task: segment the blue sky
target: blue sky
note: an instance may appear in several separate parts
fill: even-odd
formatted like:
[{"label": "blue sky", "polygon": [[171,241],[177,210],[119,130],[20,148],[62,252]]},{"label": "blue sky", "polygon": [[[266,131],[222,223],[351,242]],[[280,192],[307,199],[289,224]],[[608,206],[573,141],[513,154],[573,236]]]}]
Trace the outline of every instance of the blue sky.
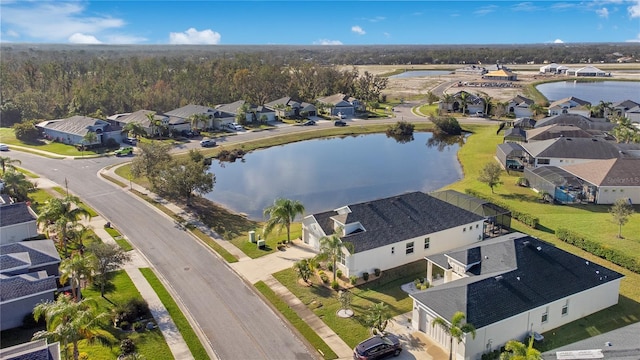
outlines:
[{"label": "blue sky", "polygon": [[175,44],[268,45],[374,45],[397,44],[423,45],[434,44],[515,44],[605,42],[640,42],[640,0],[550,1],[309,1],[300,0],[294,1],[143,1],[88,1],[0,0],[0,41],[26,43]]}]

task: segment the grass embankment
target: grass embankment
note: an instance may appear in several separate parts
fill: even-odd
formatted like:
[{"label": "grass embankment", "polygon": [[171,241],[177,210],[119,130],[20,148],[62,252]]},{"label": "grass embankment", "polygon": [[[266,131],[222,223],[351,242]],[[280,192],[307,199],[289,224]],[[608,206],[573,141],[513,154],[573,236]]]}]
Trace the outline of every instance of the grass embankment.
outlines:
[{"label": "grass embankment", "polygon": [[105,228],[105,230],[114,240],[122,249],[124,251],[130,251],[134,249],[132,245],[122,236],[120,232],[112,227],[108,227],[110,228]]},{"label": "grass embankment", "polygon": [[261,281],[255,284],[256,289],[261,292],[264,297],[297,329],[313,347],[321,353],[324,359],[336,359],[337,355],[310,327],[307,323],[298,316],[296,312],[292,309],[276,294],[263,282]]},{"label": "grass embankment", "polygon": [[[258,248],[256,244],[249,241],[249,235],[247,231],[234,238],[230,242],[240,249],[246,255],[254,259],[278,251],[278,243],[287,240],[286,229],[282,229],[279,233],[276,228],[265,240],[266,245],[262,248]],[[293,240],[301,237],[302,231],[301,223],[297,222],[291,225],[290,238]],[[256,238],[262,234],[262,222],[254,229]]]},{"label": "grass embankment", "polygon": [[158,296],[168,312],[182,336],[193,356],[196,360],[203,359],[210,359],[205,349],[200,342],[198,337],[179,307],[167,290],[150,268],[140,268],[140,270]]}]

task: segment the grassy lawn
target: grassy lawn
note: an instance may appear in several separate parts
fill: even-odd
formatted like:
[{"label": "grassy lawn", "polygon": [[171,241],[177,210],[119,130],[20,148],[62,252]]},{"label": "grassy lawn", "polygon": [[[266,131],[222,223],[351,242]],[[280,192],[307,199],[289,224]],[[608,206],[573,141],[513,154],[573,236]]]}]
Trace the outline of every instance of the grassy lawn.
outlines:
[{"label": "grassy lawn", "polygon": [[281,299],[263,282],[260,281],[254,285],[262,294],[306,339],[310,344],[322,354],[324,359],[335,359],[338,357],[335,353],[309,326],[305,321],[300,318],[294,310],[293,310]]},{"label": "grassy lawn", "polygon": [[191,232],[210,247],[217,253],[226,261],[229,263],[233,263],[238,262],[237,258],[214,240],[209,236],[205,234],[200,230],[196,228],[192,229],[191,228]]},{"label": "grassy lawn", "polygon": [[120,232],[112,227],[111,227],[103,229],[116,241],[116,243],[125,251],[130,251],[134,249],[132,245],[120,234]]},{"label": "grassy lawn", "polygon": [[141,268],[140,270],[152,287],[169,313],[186,343],[193,356],[196,360],[205,359],[210,359],[205,349],[200,342],[198,337],[195,333],[188,321],[174,300],[164,286],[150,268]]},{"label": "grassy lawn", "polygon": [[75,146],[66,144],[53,142],[49,143],[42,141],[35,143],[26,143],[20,140],[16,139],[15,134],[12,128],[2,127],[4,128],[0,128],[0,138],[2,138],[2,142],[9,145],[14,145],[27,147],[33,149],[45,151],[60,155],[69,156],[86,156],[106,153],[108,151],[104,149],[97,149],[85,150],[84,152],[77,150]]},{"label": "grassy lawn", "polygon": [[433,104],[429,105],[427,104],[423,104],[416,109],[418,114],[421,114],[425,116],[428,116],[432,114],[437,116],[438,112],[438,104]]},{"label": "grassy lawn", "polygon": [[[231,242],[248,256],[254,259],[277,251],[277,243],[283,241],[287,240],[286,228],[279,232],[275,229],[266,239],[266,246],[261,249],[257,248],[256,244],[249,241],[248,231],[237,236],[231,239]],[[302,231],[301,222],[291,224],[291,229],[290,238],[293,240],[301,237]],[[262,223],[253,230],[256,232],[256,239],[262,232]]]},{"label": "grassy lawn", "polygon": [[291,269],[287,269],[272,275],[284,285],[317,315],[342,339],[352,348],[363,340],[370,336],[369,328],[364,324],[364,313],[375,303],[383,302],[388,305],[392,316],[396,316],[412,310],[412,299],[399,287],[403,284],[411,282],[418,277],[425,277],[422,273],[403,274],[401,278],[391,279],[387,282],[369,285],[365,284],[351,289],[353,295],[351,307],[355,314],[352,318],[345,319],[338,317],[336,313],[341,307],[337,297],[337,292],[321,285],[317,276],[313,277],[313,285],[309,287],[300,285],[296,273]]}]

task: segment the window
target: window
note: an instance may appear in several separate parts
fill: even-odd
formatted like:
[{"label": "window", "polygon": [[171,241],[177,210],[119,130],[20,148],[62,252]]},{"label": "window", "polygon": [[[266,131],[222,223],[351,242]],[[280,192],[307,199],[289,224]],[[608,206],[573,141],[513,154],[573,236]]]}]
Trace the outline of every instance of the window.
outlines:
[{"label": "window", "polygon": [[479,224],[476,224],[476,229],[480,228],[479,227]]},{"label": "window", "polygon": [[466,232],[466,227],[464,227],[463,230],[463,232]]},{"label": "window", "polygon": [[339,263],[346,266],[346,258],[345,254],[341,251],[340,250],[339,257]]},{"label": "window", "polygon": [[541,323],[546,323],[548,320],[548,307],[547,307],[541,317]]},{"label": "window", "polygon": [[426,239],[425,237],[424,244],[424,249],[429,249],[430,245],[430,239],[428,236]]},{"label": "window", "polygon": [[414,251],[414,242],[410,242],[406,244],[406,253],[407,255],[413,253]]},{"label": "window", "polygon": [[395,247],[391,247],[391,253],[394,254],[395,252]]},{"label": "window", "polygon": [[568,305],[569,301],[568,298],[565,304],[564,304],[562,308],[561,313],[562,316],[566,316],[568,313]]},{"label": "window", "polygon": [[550,159],[538,159],[538,164],[541,165],[546,165],[550,164]]}]

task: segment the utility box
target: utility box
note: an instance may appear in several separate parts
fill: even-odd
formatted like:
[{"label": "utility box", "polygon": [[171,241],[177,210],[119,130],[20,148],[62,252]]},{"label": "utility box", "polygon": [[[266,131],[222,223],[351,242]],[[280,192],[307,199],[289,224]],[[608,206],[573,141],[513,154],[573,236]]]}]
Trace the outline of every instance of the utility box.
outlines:
[{"label": "utility box", "polygon": [[260,248],[264,248],[266,245],[265,240],[257,240],[257,247]]},{"label": "utility box", "polygon": [[252,243],[256,243],[255,231],[249,231],[248,236],[249,234],[249,241]]}]

